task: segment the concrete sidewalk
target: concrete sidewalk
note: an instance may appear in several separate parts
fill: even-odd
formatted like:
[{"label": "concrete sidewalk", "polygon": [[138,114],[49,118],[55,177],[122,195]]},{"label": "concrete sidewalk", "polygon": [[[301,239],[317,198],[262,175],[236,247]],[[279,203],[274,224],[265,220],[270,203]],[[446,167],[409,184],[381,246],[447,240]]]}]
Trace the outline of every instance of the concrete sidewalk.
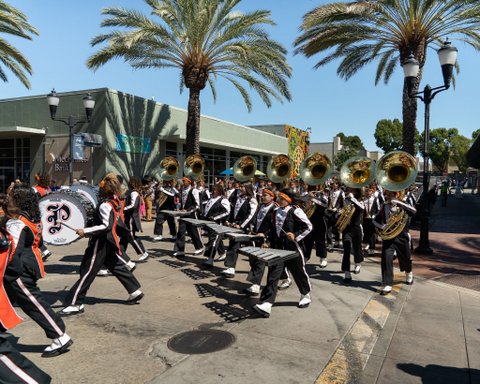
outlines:
[{"label": "concrete sidewalk", "polygon": [[[404,276],[399,274],[392,295],[381,296],[376,292],[381,280],[378,257],[368,258],[350,286],[343,285],[340,269],[341,255],[337,253],[329,254],[329,265],[324,270],[318,267],[318,259],[312,257],[308,269],[312,282],[313,302],[309,308],[299,310],[296,305],[300,296],[295,285],[280,293],[269,319],[257,318],[250,308],[258,299],[246,297],[239,292],[247,286],[245,279],[249,264],[242,258],[235,279],[225,279],[219,276],[221,262],[211,271],[200,266],[204,258],[187,255],[182,261],[172,257],[173,242],[152,243],[145,237],[145,245],[153,256],[146,264],[139,264],[135,273],[141,282],[146,296],[139,305],[124,305],[127,294],[113,277],[98,277],[90,291],[84,314],[65,319],[68,332],[75,340],[70,352],[53,359],[41,359],[40,353],[49,342],[38,326],[28,319],[14,330],[18,348],[52,376],[55,383],[242,383],[248,382],[279,383],[480,383],[480,292],[430,278],[447,275],[440,267],[451,275],[453,270],[469,270],[477,261],[473,250],[466,263],[461,254],[453,256],[457,241],[451,241],[435,271],[438,275],[428,277],[428,260],[423,260],[424,268],[415,266],[416,278],[412,286],[403,285]],[[77,278],[76,272],[87,242],[81,240],[67,247],[52,248],[54,254],[46,265],[48,275],[40,284],[50,301],[57,307]],[[206,354],[181,354],[168,349],[168,343],[175,335],[192,330],[224,330],[232,334],[236,341],[224,350]],[[473,203],[466,196],[453,212],[473,212],[467,204]],[[153,233],[153,223],[144,223],[145,235]],[[453,238],[467,239],[477,235],[457,233]],[[451,220],[462,220],[462,215],[449,215]],[[446,239],[445,232],[441,232],[440,241]],[[438,210],[437,206],[431,216],[436,217]],[[192,245],[187,243],[187,251],[192,251]],[[458,244],[471,244],[459,239]]]}]

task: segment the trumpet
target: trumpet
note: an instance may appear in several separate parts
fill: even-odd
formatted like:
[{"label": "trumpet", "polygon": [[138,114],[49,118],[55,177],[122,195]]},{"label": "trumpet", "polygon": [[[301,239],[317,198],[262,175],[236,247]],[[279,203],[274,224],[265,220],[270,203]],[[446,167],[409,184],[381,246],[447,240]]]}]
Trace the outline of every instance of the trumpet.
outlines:
[{"label": "trumpet", "polygon": [[166,156],[160,163],[160,178],[165,181],[172,180],[176,178],[178,173],[179,168],[179,164],[177,160],[173,157],[169,156]]},{"label": "trumpet", "polygon": [[257,162],[252,156],[246,155],[240,158],[234,163],[233,170],[233,176],[237,181],[241,182],[245,182],[253,178],[257,169]]},{"label": "trumpet", "polygon": [[205,162],[201,155],[194,154],[187,157],[184,162],[184,175],[191,178],[195,180],[202,176],[204,171],[205,166]]},{"label": "trumpet", "polygon": [[274,183],[281,183],[290,177],[292,170],[292,166],[289,159],[287,155],[283,154],[278,154],[280,155],[273,156],[270,160],[267,165],[267,175],[270,180]]}]

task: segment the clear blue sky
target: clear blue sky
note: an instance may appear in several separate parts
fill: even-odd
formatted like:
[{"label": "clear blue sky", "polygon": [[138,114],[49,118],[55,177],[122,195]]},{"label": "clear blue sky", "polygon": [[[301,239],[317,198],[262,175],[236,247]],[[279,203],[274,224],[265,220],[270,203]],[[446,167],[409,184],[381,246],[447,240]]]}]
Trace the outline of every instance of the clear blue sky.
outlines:
[{"label": "clear blue sky", "polygon": [[[101,9],[111,6],[120,6],[148,13],[149,9],[142,0],[10,0],[9,2],[27,15],[31,24],[40,30],[40,35],[30,42],[8,36],[8,41],[22,51],[32,64],[34,73],[31,79],[32,88],[28,90],[9,72],[9,83],[1,83],[0,99],[32,95],[47,94],[54,86],[58,92],[107,87],[147,98],[154,97],[156,101],[182,108],[187,106],[188,93],[179,94],[179,73],[172,70],[133,70],[121,60],[110,62],[94,73],[85,66],[86,59],[97,49],[90,46],[90,40],[99,33],[105,33],[108,29],[99,27],[103,18],[100,13]],[[341,131],[348,135],[358,135],[369,150],[376,150],[374,135],[376,124],[382,118],[401,118],[401,97],[403,78],[401,68],[397,68],[388,85],[374,85],[375,64],[368,66],[347,82],[336,76],[337,61],[314,71],[315,58],[307,59],[301,55],[293,56],[290,52],[288,59],[293,69],[293,76],[289,84],[294,100],[281,104],[276,101],[271,108],[267,108],[260,99],[252,94],[253,110],[249,114],[241,97],[235,89],[221,79],[217,82],[217,101],[214,105],[209,89],[202,93],[202,114],[245,125],[286,123],[301,128],[312,127],[312,142],[331,141],[333,136]],[[473,131],[480,128],[478,98],[480,87],[480,54],[452,38],[459,51],[459,60],[461,71],[457,78],[457,89],[451,89],[438,95],[431,105],[431,128],[458,128],[460,133],[470,138]],[[315,0],[244,0],[238,5],[238,10],[269,9],[277,26],[270,29],[272,37],[281,42],[291,53],[294,39],[298,36],[298,30],[303,14],[325,1]],[[435,51],[430,50],[421,87],[428,83],[432,86],[442,85],[441,71]],[[420,101],[417,127],[422,131],[424,107]]]}]

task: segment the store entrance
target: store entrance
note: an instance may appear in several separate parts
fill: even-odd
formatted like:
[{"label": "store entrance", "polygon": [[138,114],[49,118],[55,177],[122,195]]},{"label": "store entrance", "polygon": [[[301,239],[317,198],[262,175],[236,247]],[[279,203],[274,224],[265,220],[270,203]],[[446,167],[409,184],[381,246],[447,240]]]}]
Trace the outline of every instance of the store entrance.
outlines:
[{"label": "store entrance", "polygon": [[30,138],[17,138],[15,139],[0,139],[0,193],[5,193],[9,185],[17,179],[20,179],[21,181],[28,182],[30,178]]}]

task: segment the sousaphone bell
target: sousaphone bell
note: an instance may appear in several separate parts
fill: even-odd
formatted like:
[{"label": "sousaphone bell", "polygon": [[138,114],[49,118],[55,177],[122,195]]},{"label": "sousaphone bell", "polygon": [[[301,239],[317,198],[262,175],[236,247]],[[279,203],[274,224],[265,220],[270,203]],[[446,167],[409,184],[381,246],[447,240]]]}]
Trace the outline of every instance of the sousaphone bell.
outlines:
[{"label": "sousaphone bell", "polygon": [[375,162],[371,159],[367,157],[363,156],[356,156],[347,160],[342,166],[340,170],[340,178],[342,183],[347,186],[351,188],[360,188],[368,185],[375,179],[376,173],[376,166]]},{"label": "sousaphone bell", "polygon": [[252,156],[246,155],[240,158],[234,163],[233,170],[233,176],[237,181],[241,182],[245,182],[253,178],[257,169],[257,162]]},{"label": "sousaphone bell", "polygon": [[187,157],[184,162],[184,175],[193,179],[194,180],[198,179],[199,177],[203,175],[205,166],[205,162],[201,155],[197,154],[194,154]]},{"label": "sousaphone bell", "polygon": [[177,177],[179,169],[179,164],[176,158],[175,158],[171,156],[166,156],[160,163],[160,177],[163,181],[167,181],[175,179]]},{"label": "sousaphone bell", "polygon": [[302,163],[300,167],[300,176],[303,181],[308,185],[319,185],[324,183],[330,176],[332,172],[332,163],[328,156],[320,152],[316,152],[309,155]]},{"label": "sousaphone bell", "polygon": [[283,154],[279,154],[272,157],[269,161],[267,165],[267,175],[269,179],[274,183],[281,183],[290,177],[292,172],[292,165],[287,155]]}]

